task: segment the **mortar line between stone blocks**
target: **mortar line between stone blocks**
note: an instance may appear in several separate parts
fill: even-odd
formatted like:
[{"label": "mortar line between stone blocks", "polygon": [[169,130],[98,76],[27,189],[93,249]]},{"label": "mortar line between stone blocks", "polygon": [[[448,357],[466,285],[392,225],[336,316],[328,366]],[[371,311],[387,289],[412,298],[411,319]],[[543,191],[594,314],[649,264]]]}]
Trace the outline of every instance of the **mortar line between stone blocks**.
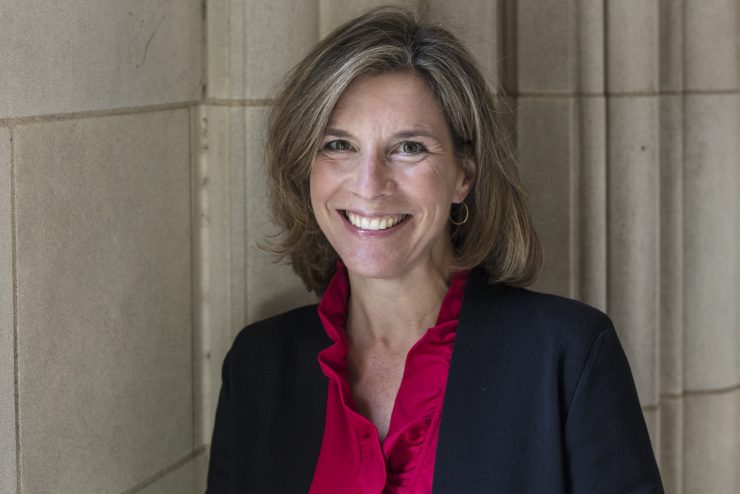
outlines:
[{"label": "mortar line between stone blocks", "polygon": [[208,58],[208,17],[207,0],[201,0],[200,6],[201,10],[201,23],[202,27],[201,34],[201,78],[200,82],[201,88],[200,100],[202,101],[206,99],[208,92],[209,56]]},{"label": "mortar line between stone blocks", "polygon": [[175,471],[200,455],[206,453],[208,445],[204,445],[195,449],[183,457],[163,469],[160,470],[146,479],[132,487],[120,494],[134,494],[150,486],[167,475]]},{"label": "mortar line between stone blocks", "polygon": [[[686,98],[680,98],[680,125],[681,133],[680,138],[681,154],[679,167],[681,180],[680,187],[681,195],[680,199],[681,215],[680,249],[683,254],[686,243],[685,207],[686,189],[686,182],[685,177],[686,173],[687,133],[688,126],[685,112]],[[680,352],[680,382],[682,389],[685,382],[687,373],[687,360],[686,311],[686,298],[685,273],[686,269],[685,256],[680,257],[681,269],[681,280],[680,309],[681,313],[680,338],[681,347]],[[686,2],[680,2],[680,20],[681,40],[680,49],[681,53],[680,68],[681,72],[680,87],[685,87],[686,77],[687,42],[686,37]],[[685,483],[684,467],[681,469],[681,486]],[[683,454],[681,460],[683,466]]]},{"label": "mortar line between stone blocks", "polygon": [[538,91],[511,92],[507,93],[508,96],[518,98],[518,97],[541,98],[604,98],[643,97],[699,95],[735,95],[740,94],[740,90],[731,89],[721,90],[686,90],[681,89],[677,90],[649,91],[598,92],[536,92]]},{"label": "mortar line between stone blocks", "polygon": [[20,411],[19,361],[18,354],[19,343],[18,338],[17,289],[17,245],[16,222],[16,210],[15,191],[16,187],[15,172],[15,128],[9,124],[10,158],[10,203],[11,225],[11,272],[12,282],[13,351],[13,367],[15,422],[16,486],[16,493],[21,494],[21,484],[22,480],[21,463]]},{"label": "mortar line between stone blocks", "polygon": [[256,107],[269,106],[273,105],[275,100],[267,98],[263,99],[237,99],[215,98],[206,98],[203,102],[204,105],[234,107]]},{"label": "mortar line between stone blocks", "polygon": [[195,185],[194,174],[197,167],[196,161],[199,157],[195,147],[199,138],[199,125],[193,125],[200,117],[197,107],[189,109],[189,181],[190,203],[189,213],[190,237],[190,251],[191,285],[190,295],[191,305],[191,332],[190,336],[191,352],[191,439],[191,446],[195,448],[198,435],[197,421],[199,416],[197,409],[200,396],[196,388],[201,385],[197,377],[199,368],[196,362],[199,345],[197,345],[199,327],[196,323],[197,317],[196,310],[197,302],[197,291],[195,283],[196,261],[195,237],[196,231],[194,224],[197,216],[193,210],[195,206]]},{"label": "mortar line between stone blocks", "polygon": [[718,395],[727,394],[736,391],[740,390],[740,384],[735,384],[735,385],[722,388],[709,389],[703,390],[685,390],[680,393],[665,393],[660,395],[660,398],[677,399],[688,396],[695,396]]},{"label": "mortar line between stone blocks", "polygon": [[9,126],[24,124],[74,120],[75,119],[91,118],[138,114],[170,110],[191,108],[202,103],[199,101],[188,101],[184,102],[155,105],[127,107],[64,113],[54,113],[50,114],[0,118],[0,126]]}]

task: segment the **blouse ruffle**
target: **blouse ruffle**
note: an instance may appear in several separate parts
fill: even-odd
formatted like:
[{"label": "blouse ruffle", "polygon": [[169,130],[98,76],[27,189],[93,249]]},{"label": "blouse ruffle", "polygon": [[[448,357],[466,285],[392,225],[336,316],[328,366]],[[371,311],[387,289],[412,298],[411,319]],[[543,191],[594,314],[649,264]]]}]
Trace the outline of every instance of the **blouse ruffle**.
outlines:
[{"label": "blouse ruffle", "polygon": [[349,283],[345,269],[340,261],[336,272],[323,296],[318,308],[319,316],[326,332],[333,343],[319,353],[318,360],[322,371],[329,379],[324,436],[310,493],[346,493],[425,494],[431,493],[440,417],[455,334],[468,272],[462,271],[456,274],[443,300],[435,326],[428,329],[409,351],[406,358],[403,376],[392,411],[388,433],[382,443],[373,423],[357,411],[349,381],[347,357],[349,346],[345,329],[346,309],[349,292]]}]

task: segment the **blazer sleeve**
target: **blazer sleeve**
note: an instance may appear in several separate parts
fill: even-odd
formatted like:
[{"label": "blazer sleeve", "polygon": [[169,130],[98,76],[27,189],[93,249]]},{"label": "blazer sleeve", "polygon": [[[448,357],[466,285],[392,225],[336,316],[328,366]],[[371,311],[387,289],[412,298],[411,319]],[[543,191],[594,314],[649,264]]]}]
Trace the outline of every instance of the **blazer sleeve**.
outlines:
[{"label": "blazer sleeve", "polygon": [[232,351],[229,351],[225,357],[222,369],[222,384],[219,396],[210,450],[210,454],[206,494],[216,494],[232,492],[232,488],[234,472],[231,471],[234,464],[233,454],[234,446],[233,442],[235,434],[233,419],[233,409],[230,374]]},{"label": "blazer sleeve", "polygon": [[565,427],[566,456],[568,491],[574,494],[598,493],[664,493],[663,488],[628,362],[613,328],[600,332],[593,341],[568,409]]}]

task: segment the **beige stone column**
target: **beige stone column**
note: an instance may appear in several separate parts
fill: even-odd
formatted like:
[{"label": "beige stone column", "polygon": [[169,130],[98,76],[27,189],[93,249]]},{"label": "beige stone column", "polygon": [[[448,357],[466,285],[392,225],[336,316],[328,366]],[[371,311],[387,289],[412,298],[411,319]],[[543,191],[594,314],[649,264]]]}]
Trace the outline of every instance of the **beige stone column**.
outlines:
[{"label": "beige stone column", "polygon": [[[735,492],[740,453],[738,300],[739,204],[738,140],[739,4],[736,0],[624,0],[608,2],[515,0],[449,2],[429,0],[404,3],[455,30],[477,56],[514,127],[522,172],[546,251],[547,267],[535,288],[577,298],[608,312],[614,320],[631,365],[668,492]],[[224,230],[238,233],[229,244],[231,282],[228,292],[211,277],[210,293],[231,309],[213,312],[203,344],[212,345],[207,383],[211,409],[217,384],[217,365],[234,332],[245,322],[309,300],[289,272],[275,268],[252,245],[270,226],[265,222],[259,163],[261,125],[276,78],[302,55],[304,49],[337,24],[373,6],[378,2],[315,0],[257,9],[250,1],[213,2],[209,22],[209,90],[204,112],[210,114],[207,157],[225,156],[226,162],[205,160],[216,175],[239,177],[238,183],[223,181],[205,199],[230,189],[232,204],[220,206],[233,223]],[[246,218],[247,230],[238,230],[242,218]],[[204,435],[210,428],[205,411]]]}]

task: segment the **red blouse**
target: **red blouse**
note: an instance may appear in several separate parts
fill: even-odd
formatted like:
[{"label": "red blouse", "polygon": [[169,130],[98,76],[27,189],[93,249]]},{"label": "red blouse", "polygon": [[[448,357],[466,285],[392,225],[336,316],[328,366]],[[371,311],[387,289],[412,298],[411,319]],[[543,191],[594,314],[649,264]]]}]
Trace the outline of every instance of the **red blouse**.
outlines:
[{"label": "red blouse", "polygon": [[440,419],[449,366],[458,319],[468,272],[462,271],[456,274],[443,300],[435,326],[429,329],[408,352],[403,376],[394,405],[386,438],[381,442],[376,428],[372,422],[357,412],[348,378],[348,342],[345,330],[346,308],[349,291],[349,282],[343,265],[339,263],[338,268],[319,304],[318,311],[326,333],[334,343],[320,352],[318,358],[321,369],[329,380],[324,436],[309,494],[379,493],[390,494],[431,494]]}]

